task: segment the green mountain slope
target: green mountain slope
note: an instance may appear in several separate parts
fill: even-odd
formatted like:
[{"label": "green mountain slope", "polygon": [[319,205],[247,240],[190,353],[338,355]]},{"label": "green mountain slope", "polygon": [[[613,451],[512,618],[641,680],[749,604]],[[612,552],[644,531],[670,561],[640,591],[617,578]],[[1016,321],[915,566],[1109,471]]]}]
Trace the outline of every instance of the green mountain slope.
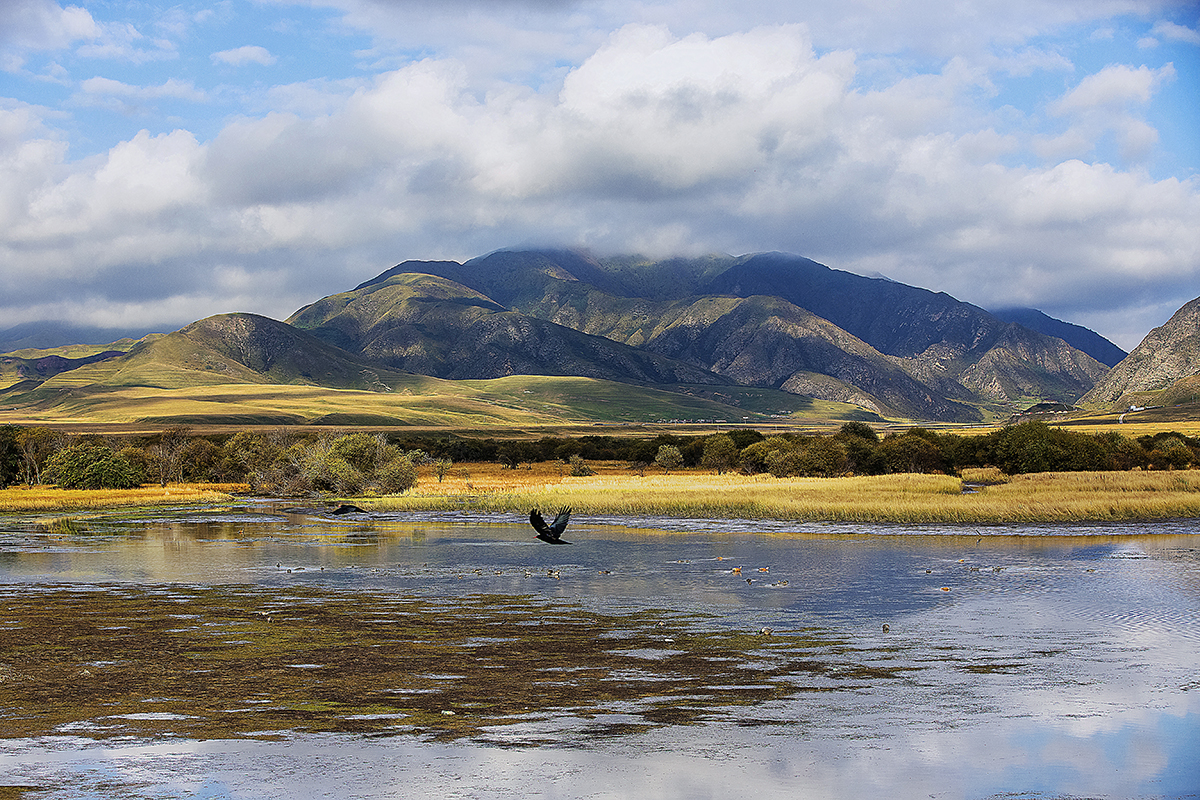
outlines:
[{"label": "green mountain slope", "polygon": [[171,334],[138,344],[124,356],[57,375],[42,385],[43,389],[97,385],[110,387],[141,386],[168,389],[227,384],[303,384],[345,389],[387,390],[380,377],[393,377],[341,350],[281,322],[251,314],[238,313],[208,317]]},{"label": "green mountain slope", "polygon": [[330,296],[298,311],[287,323],[355,353],[374,364],[451,379],[495,378],[514,374],[579,376],[639,384],[727,384],[733,382],[702,368],[504,308],[485,295],[444,278],[401,272],[379,282],[371,282],[350,292]]}]

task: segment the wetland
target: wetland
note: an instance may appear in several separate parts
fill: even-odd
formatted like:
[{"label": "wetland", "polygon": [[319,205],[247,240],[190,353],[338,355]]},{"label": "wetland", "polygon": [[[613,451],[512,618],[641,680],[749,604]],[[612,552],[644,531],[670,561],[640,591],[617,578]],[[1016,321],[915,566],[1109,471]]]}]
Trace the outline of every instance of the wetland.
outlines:
[{"label": "wetland", "polygon": [[1200,730],[1200,541],[1194,521],[1033,525],[865,524],[575,515],[569,529],[572,546],[542,545],[521,514],[399,511],[336,516],[279,502],[250,500],[218,507],[112,511],[56,518],[10,514],[0,519],[0,784],[22,797],[728,797],[746,795],[945,797],[1185,797],[1200,794],[1200,772],[1193,756]]}]

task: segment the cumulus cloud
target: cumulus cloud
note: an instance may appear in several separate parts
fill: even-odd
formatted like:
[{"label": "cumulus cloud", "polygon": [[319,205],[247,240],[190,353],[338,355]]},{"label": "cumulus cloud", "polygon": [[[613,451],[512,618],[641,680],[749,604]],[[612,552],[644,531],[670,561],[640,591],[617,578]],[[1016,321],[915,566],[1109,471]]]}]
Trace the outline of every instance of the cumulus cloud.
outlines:
[{"label": "cumulus cloud", "polygon": [[1159,20],[1151,30],[1152,35],[1168,40],[1200,45],[1200,33],[1195,29],[1186,27],[1167,20]]},{"label": "cumulus cloud", "polygon": [[1150,100],[1156,88],[1175,77],[1176,73],[1172,64],[1167,64],[1155,71],[1143,65],[1135,69],[1125,65],[1109,65],[1097,73],[1087,76],[1074,88],[1051,106],[1052,113],[1064,114],[1101,108],[1118,108],[1133,104],[1145,104]]},{"label": "cumulus cloud", "polygon": [[1124,160],[1133,164],[1146,157],[1158,141],[1158,132],[1141,117],[1139,107],[1147,105],[1159,87],[1177,77],[1174,66],[1169,63],[1155,70],[1142,65],[1136,69],[1126,65],[1111,65],[1094,74],[1086,76],[1078,85],[1050,105],[1048,109],[1052,115],[1071,118],[1071,128],[1056,137],[1044,137],[1035,144],[1038,151],[1046,158],[1081,157],[1090,154],[1106,133],[1111,133],[1118,143]]},{"label": "cumulus cloud", "polygon": [[276,57],[265,48],[260,46],[247,46],[212,53],[211,58],[214,63],[222,63],[233,66],[244,66],[248,64],[256,64],[267,66],[276,63]]},{"label": "cumulus cloud", "polygon": [[100,34],[100,28],[87,10],[78,6],[62,7],[52,0],[8,0],[0,5],[0,47],[14,47],[33,50],[51,50],[63,48],[76,41],[96,39]]},{"label": "cumulus cloud", "polygon": [[[662,23],[620,25],[546,80],[481,71],[475,53],[420,60],[364,78],[273,87],[263,113],[232,118],[208,140],[186,130],[139,133],[98,156],[73,162],[34,107],[0,107],[0,157],[13,180],[0,185],[0,281],[10,314],[28,315],[40,296],[72,286],[109,302],[75,300],[80,314],[111,306],[125,314],[148,313],[157,292],[162,309],[247,310],[282,317],[325,293],[342,290],[405,258],[465,258],[530,239],[654,254],[791,250],[838,267],[933,288],[985,306],[1032,304],[1096,326],[1130,348],[1185,287],[1200,285],[1199,179],[1153,179],[1143,172],[1086,160],[1102,136],[1116,136],[1131,162],[1151,149],[1158,135],[1142,113],[1157,91],[1176,76],[1172,67],[1114,65],[1082,78],[1046,110],[1066,128],[1040,138],[1008,124],[979,98],[995,93],[995,75],[1068,69],[1057,53],[1016,48],[995,56],[948,58],[938,72],[888,74],[850,48],[817,47],[813,25],[765,24],[722,34],[678,33]],[[204,101],[205,93],[180,80],[143,87],[97,77],[81,83],[76,102],[151,103],[165,98]],[[117,276],[136,276],[141,298],[117,298]],[[240,48],[211,56],[222,63],[260,63]],[[987,17],[1010,20],[1015,42],[1021,25],[998,4],[983,4]],[[355,14],[382,13],[388,3],[344,0]],[[859,0],[851,7],[865,13],[875,5]]]}]

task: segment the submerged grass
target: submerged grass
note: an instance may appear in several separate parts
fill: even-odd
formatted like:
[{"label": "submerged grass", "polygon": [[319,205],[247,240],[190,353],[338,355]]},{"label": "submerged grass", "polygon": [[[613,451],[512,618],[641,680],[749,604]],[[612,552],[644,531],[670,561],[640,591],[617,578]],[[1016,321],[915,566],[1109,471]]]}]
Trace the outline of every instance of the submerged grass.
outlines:
[{"label": "submerged grass", "polygon": [[[0,738],[69,735],[92,737],[276,738],[298,731],[386,735],[409,734],[444,740],[500,737],[501,743],[537,744],[544,731],[505,736],[499,728],[531,721],[538,725],[574,716],[573,737],[604,737],[673,724],[698,724],[710,719],[769,720],[767,703],[813,691],[852,691],[907,672],[823,629],[780,631],[773,635],[707,626],[703,617],[652,611],[610,615],[534,596],[479,595],[448,600],[359,595],[315,588],[113,586],[50,589],[33,593],[12,587],[0,593]],[[624,721],[604,720],[615,711]]]},{"label": "submerged grass", "polygon": [[534,470],[488,470],[448,477],[441,483],[425,477],[415,491],[405,495],[361,499],[374,510],[437,510],[522,511],[532,507],[553,508],[569,505],[581,513],[710,518],[759,518],[861,522],[1023,523],[1101,521],[1200,517],[1200,471],[1148,472],[1046,473],[1006,477],[1003,483],[990,474],[988,484],[964,491],[964,480],[953,476],[909,474],[834,478],[777,478],[767,475],[718,474],[692,471],[641,476],[611,465],[586,478],[558,475],[546,468]]}]

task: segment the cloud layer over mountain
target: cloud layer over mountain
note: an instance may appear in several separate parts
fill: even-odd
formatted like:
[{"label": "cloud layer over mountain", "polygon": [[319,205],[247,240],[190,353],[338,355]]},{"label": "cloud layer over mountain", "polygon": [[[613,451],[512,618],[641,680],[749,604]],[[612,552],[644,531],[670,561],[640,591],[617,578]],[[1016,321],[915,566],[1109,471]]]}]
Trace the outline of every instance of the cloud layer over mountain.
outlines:
[{"label": "cloud layer over mountain", "polygon": [[[61,317],[106,325],[174,324],[233,309],[282,317],[307,300],[409,258],[459,258],[518,243],[556,243],[652,254],[786,250],[867,275],[877,272],[988,307],[1031,306],[1096,329],[1128,349],[1191,297],[1200,281],[1200,182],[1180,93],[1194,97],[1200,57],[1194,8],[1174,2],[935,2],[901,10],[873,2],[728,4],[519,0],[498,3],[355,0],[189,3],[128,20],[46,0],[23,0],[0,11],[3,76],[0,110],[0,315],[12,322]],[[282,31],[329,35],[325,55],[288,50]]]}]

